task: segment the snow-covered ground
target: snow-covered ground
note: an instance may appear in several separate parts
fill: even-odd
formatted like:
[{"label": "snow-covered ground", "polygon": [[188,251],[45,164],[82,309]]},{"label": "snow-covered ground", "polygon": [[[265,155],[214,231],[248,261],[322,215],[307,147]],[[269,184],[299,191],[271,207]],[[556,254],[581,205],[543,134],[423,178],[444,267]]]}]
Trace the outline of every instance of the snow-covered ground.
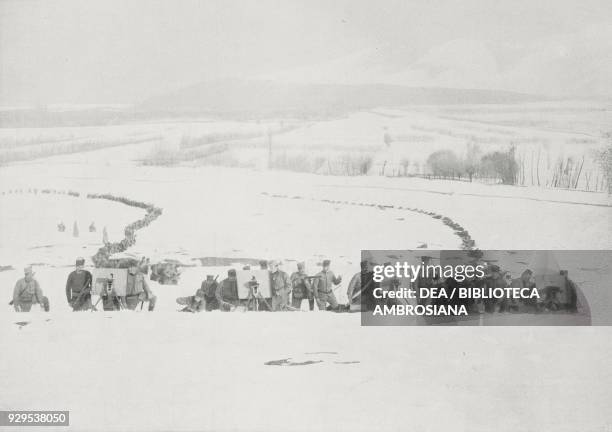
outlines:
[{"label": "snow-covered ground", "polygon": [[[157,312],[70,313],[63,291],[66,277],[77,255],[90,256],[100,243],[102,226],[107,226],[112,241],[118,238],[127,223],[142,217],[142,211],[115,203],[72,197],[22,193],[0,195],[0,265],[16,268],[0,272],[0,321],[0,409],[69,409],[74,430],[426,430],[490,430],[493,417],[496,430],[608,431],[612,426],[612,415],[607,407],[612,399],[612,340],[608,327],[574,328],[501,328],[361,327],[357,315],[324,313],[176,313],[175,297],[193,293],[206,273],[222,274],[227,268],[185,267],[179,286],[151,286],[159,298]],[[164,209],[161,217],[137,233],[137,244],[129,251],[155,257],[180,257],[185,264],[196,265],[199,257],[284,259],[284,271],[292,272],[297,260],[306,260],[310,274],[323,257],[332,259],[332,268],[345,279],[338,292],[341,302],[352,273],[357,271],[361,249],[459,248],[461,241],[442,221],[406,209],[417,208],[446,215],[468,230],[480,249],[611,249],[612,241],[610,198],[602,194],[424,180],[415,178],[341,177],[229,168],[144,167],[134,163],[150,145],[135,144],[14,164],[0,168],[0,191],[50,188],[88,193],[109,193],[152,203]],[[15,314],[6,303],[25,263],[35,263],[36,276],[51,302],[52,313]],[[594,262],[574,279],[587,284],[610,280],[610,267]],[[316,363],[289,367],[265,365],[268,361],[286,359]],[[61,217],[68,229],[60,236],[55,227]],[[90,235],[85,228],[94,220],[99,232]],[[79,223],[80,237],[72,238],[72,222]],[[49,245],[52,253],[30,248]],[[21,219],[15,209],[30,209]]]},{"label": "snow-covered ground", "polygon": [[[350,314],[310,313],[211,313],[198,315],[160,312],[154,313],[75,313],[28,316],[33,322],[20,329],[11,313],[0,315],[0,335],[4,348],[0,368],[1,393],[0,409],[70,409],[72,430],[335,430],[358,431],[387,430],[455,430],[489,431],[494,417],[496,430],[606,431],[612,423],[612,415],[608,407],[612,397],[611,374],[612,349],[609,328],[502,328],[360,327],[358,316]],[[299,366],[267,366],[265,362],[289,358],[296,362],[323,361]]]}]

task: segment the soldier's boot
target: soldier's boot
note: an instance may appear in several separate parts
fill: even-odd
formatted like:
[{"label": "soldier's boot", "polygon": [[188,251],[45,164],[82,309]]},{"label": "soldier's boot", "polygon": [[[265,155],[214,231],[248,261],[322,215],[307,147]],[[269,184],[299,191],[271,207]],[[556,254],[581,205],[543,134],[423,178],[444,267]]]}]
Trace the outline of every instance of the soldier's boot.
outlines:
[{"label": "soldier's boot", "polygon": [[152,296],[149,300],[148,312],[149,311],[153,311],[155,307],[157,298],[156,296]]}]

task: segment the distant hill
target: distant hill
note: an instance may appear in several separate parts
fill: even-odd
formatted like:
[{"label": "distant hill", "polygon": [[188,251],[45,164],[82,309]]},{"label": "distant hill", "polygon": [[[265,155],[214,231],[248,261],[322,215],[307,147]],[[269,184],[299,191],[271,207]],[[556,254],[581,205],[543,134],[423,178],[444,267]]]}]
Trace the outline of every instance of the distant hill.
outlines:
[{"label": "distant hill", "polygon": [[534,96],[510,92],[487,90],[440,88],[419,88],[387,84],[358,84],[350,85],[336,84],[294,83],[264,80],[249,80],[228,79],[201,83],[149,99],[135,107],[146,112],[175,113],[243,113],[268,114],[272,113],[321,114],[347,112],[385,106],[440,104],[488,104],[513,103],[542,100]]},{"label": "distant hill", "polygon": [[525,46],[501,46],[480,40],[460,39],[450,40],[417,54],[411,44],[382,45],[361,50],[326,62],[263,74],[259,78],[285,82],[361,84],[379,83],[411,87],[440,88],[473,88],[505,91],[539,95],[557,98],[591,98],[612,97],[612,25],[591,26],[577,33],[557,35],[535,40]]}]

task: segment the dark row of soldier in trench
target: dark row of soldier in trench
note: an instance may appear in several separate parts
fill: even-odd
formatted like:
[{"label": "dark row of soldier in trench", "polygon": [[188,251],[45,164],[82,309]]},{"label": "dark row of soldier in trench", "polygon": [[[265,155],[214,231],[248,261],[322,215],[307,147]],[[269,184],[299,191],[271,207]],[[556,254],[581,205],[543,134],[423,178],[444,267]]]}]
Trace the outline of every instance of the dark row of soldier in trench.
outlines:
[{"label": "dark row of soldier in trench", "polygon": [[[239,299],[236,271],[230,268],[225,279],[218,282],[216,277],[208,275],[194,295],[176,298],[183,312],[195,312],[219,310],[230,311],[240,307],[250,310],[300,310],[303,301],[307,299],[309,310],[314,310],[315,302],[319,310],[345,311],[352,310],[371,310],[382,301],[373,297],[374,288],[381,287],[385,290],[393,290],[399,288],[399,279],[389,278],[379,283],[374,281],[370,263],[366,261],[361,262],[361,270],[352,277],[347,288],[347,304],[339,304],[334,291],[343,280],[330,269],[330,260],[324,260],[320,272],[313,276],[307,276],[304,263],[298,263],[295,271],[290,276],[280,268],[280,261],[260,262],[261,269],[269,270],[271,297],[264,297],[259,289],[259,282],[254,278],[245,284],[249,294],[246,299]],[[70,307],[75,311],[102,309],[108,311],[126,309],[131,310],[142,309],[146,302],[148,311],[153,311],[157,300],[146,280],[147,269],[143,269],[141,263],[132,262],[128,270],[125,296],[115,295],[111,284],[101,293],[95,305],[91,302],[92,274],[84,268],[85,260],[79,257],[75,262],[76,268],[69,274],[66,284],[66,299]],[[565,292],[565,298],[561,301],[556,290],[548,290],[540,302],[518,302],[511,299],[494,299],[477,302],[466,299],[453,299],[435,300],[434,302],[450,304],[464,302],[467,308],[473,312],[493,312],[516,311],[525,307],[556,310],[560,308],[576,309],[576,286],[565,274],[566,286],[559,289]],[[462,285],[452,278],[445,279],[433,277],[417,279],[417,287],[441,287],[452,288],[458,286],[519,287],[535,288],[532,270],[526,269],[517,279],[512,279],[495,264],[487,268],[487,276],[483,279],[466,280]],[[31,267],[25,267],[24,277],[16,282],[11,303],[17,311],[29,312],[33,304],[39,304],[45,310],[50,310],[49,300],[43,293]],[[384,302],[394,301],[386,298]]]}]

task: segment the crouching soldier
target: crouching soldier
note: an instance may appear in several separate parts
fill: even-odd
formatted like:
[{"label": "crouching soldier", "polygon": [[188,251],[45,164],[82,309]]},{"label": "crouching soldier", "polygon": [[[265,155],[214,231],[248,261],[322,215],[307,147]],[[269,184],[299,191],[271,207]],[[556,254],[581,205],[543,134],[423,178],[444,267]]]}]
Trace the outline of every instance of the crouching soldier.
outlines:
[{"label": "crouching soldier", "polygon": [[341,283],[342,279],[339,275],[337,278],[330,269],[330,260],[324,260],[322,264],[322,270],[316,275],[316,279],[314,279],[313,286],[314,296],[319,310],[325,310],[328,303],[334,310],[338,308],[338,304],[333,291],[333,286]]},{"label": "crouching soldier", "polygon": [[312,286],[305,271],[305,264],[302,262],[297,264],[297,271],[291,274],[290,280],[292,289],[292,307],[296,309],[301,309],[302,301],[307,298],[309,303],[309,309],[310,311],[314,310],[314,299]]},{"label": "crouching soldier", "polygon": [[139,303],[149,302],[148,310],[153,312],[156,302],[156,297],[152,292],[147,282],[145,277],[138,269],[138,265],[134,263],[129,266],[128,271],[126,289],[126,294],[124,298],[124,305],[127,309],[134,310]]},{"label": "crouching soldier", "polygon": [[203,293],[206,305],[206,311],[210,311],[219,309],[219,303],[217,299],[216,294],[218,284],[215,277],[214,279],[212,275],[207,275],[205,280],[202,283],[200,289]]},{"label": "crouching soldier", "polygon": [[273,261],[271,264],[270,279],[270,283],[272,294],[272,310],[275,311],[284,310],[288,309],[289,303],[289,296],[291,292],[291,286],[288,275],[279,268],[281,262],[277,261]]},{"label": "crouching soldier", "polygon": [[76,259],[75,270],[70,273],[67,279],[66,286],[66,296],[69,306],[72,307],[73,311],[84,311],[92,308],[91,298],[92,274],[88,271],[84,269],[85,259],[80,257]]},{"label": "crouching soldier", "polygon": [[189,312],[193,313],[200,312],[206,310],[206,303],[204,291],[202,289],[198,289],[195,294],[196,295],[185,297],[180,297],[175,300],[180,305],[186,306],[179,311],[184,312]]},{"label": "crouching soldier", "polygon": [[236,308],[239,304],[238,287],[237,283],[236,272],[233,268],[228,271],[228,277],[219,283],[216,292],[216,296],[219,306],[222,311],[231,311]]},{"label": "crouching soldier", "polygon": [[14,288],[12,304],[16,312],[30,312],[32,305],[38,303],[45,311],[49,312],[49,303],[48,298],[44,296],[39,284],[34,278],[34,273],[31,266],[29,266],[24,269],[24,278],[18,280]]}]

